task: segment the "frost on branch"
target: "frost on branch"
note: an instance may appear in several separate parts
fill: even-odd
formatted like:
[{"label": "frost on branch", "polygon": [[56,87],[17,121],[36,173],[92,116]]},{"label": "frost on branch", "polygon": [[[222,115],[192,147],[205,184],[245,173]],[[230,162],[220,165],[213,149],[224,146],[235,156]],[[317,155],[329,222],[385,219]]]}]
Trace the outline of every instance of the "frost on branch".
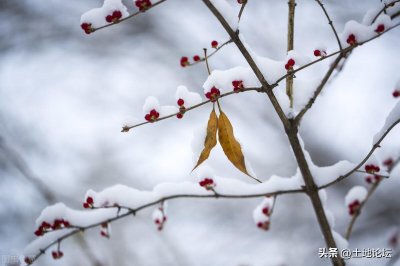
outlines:
[{"label": "frost on branch", "polygon": [[383,32],[392,25],[391,20],[388,15],[383,14],[378,17],[375,23],[371,25],[367,25],[359,23],[353,20],[347,22],[343,31],[340,36],[340,40],[344,48],[345,47],[355,45],[362,42],[366,41]]},{"label": "frost on branch", "polygon": [[357,214],[360,208],[362,203],[366,198],[368,193],[365,187],[361,186],[355,186],[351,189],[350,189],[345,198],[345,204],[348,209],[349,215],[353,215]]},{"label": "frost on branch", "polygon": [[97,28],[104,26],[108,24],[118,22],[119,20],[129,16],[129,14],[126,7],[122,4],[121,0],[105,0],[103,6],[100,8],[95,8],[88,11],[81,16],[81,26],[85,33],[89,34]]},{"label": "frost on branch", "polygon": [[375,135],[373,140],[375,144],[379,139],[381,139],[387,130],[395,123],[400,120],[400,102],[398,102],[394,107],[387,117],[384,125],[379,132]]},{"label": "frost on branch", "polygon": [[153,96],[148,96],[150,97],[147,97],[144,105],[143,106],[143,111],[145,120],[149,122],[154,122],[158,119],[162,117],[174,114],[178,112],[179,111],[177,107],[173,106],[160,106],[159,102],[157,98]]}]

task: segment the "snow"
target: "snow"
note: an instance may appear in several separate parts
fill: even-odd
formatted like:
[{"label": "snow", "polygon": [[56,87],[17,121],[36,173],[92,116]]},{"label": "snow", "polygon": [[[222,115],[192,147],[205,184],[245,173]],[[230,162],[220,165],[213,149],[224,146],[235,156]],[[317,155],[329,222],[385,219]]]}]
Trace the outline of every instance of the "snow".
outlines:
[{"label": "snow", "polygon": [[220,90],[221,94],[227,93],[233,91],[232,81],[238,80],[242,80],[245,88],[254,87],[260,87],[260,84],[250,67],[244,67],[240,66],[224,70],[214,70],[209,76],[203,85],[204,93],[209,92],[214,86]]},{"label": "snow", "polygon": [[188,108],[198,104],[202,102],[202,100],[201,96],[197,93],[189,91],[186,86],[181,85],[180,87],[179,85],[175,94],[175,98],[176,100],[183,99],[185,108]]},{"label": "snow", "polygon": [[159,110],[160,117],[163,117],[175,114],[179,112],[179,109],[175,106],[161,106]]},{"label": "snow", "polygon": [[81,17],[81,24],[86,23],[91,23],[93,28],[97,28],[105,25],[108,24],[105,19],[106,14],[104,9],[102,8],[94,8],[84,13]]},{"label": "snow", "polygon": [[345,25],[344,31],[340,34],[339,33],[339,37],[343,47],[345,48],[351,45],[347,43],[347,38],[353,33],[358,43],[365,41],[375,36],[376,34],[371,26],[367,26],[359,23],[353,20],[350,21],[348,21]]},{"label": "snow", "polygon": [[159,102],[157,98],[153,96],[148,96],[145,101],[144,105],[143,106],[143,111],[144,115],[149,113],[152,109],[159,110],[160,110],[160,106]]},{"label": "snow", "polygon": [[351,188],[345,197],[345,203],[346,207],[350,205],[352,203],[357,200],[361,203],[362,202],[366,199],[367,193],[368,193],[366,188],[362,186],[353,186],[355,187]]},{"label": "snow", "polygon": [[399,101],[392,110],[387,117],[384,125],[378,133],[374,135],[373,142],[376,143],[385,133],[396,121],[400,120],[400,101]]},{"label": "snow", "polygon": [[288,51],[287,56],[287,60],[291,59],[295,60],[295,66],[299,66],[300,67],[309,63],[312,61],[311,58],[295,50],[290,50],[292,51]]},{"label": "snow", "polygon": [[231,30],[232,28],[235,32],[238,27],[238,21],[239,23],[238,17],[235,13],[231,5],[225,0],[211,0],[211,2],[222,15],[225,19],[231,28]]},{"label": "snow", "polygon": [[122,17],[123,18],[129,16],[129,12],[128,14],[127,9],[122,3],[121,0],[106,0],[101,8],[95,8],[88,11],[84,13],[81,17],[81,24],[84,23],[91,23],[93,28],[96,28],[109,24],[106,20],[106,16],[112,14],[112,12],[117,10],[121,11]]},{"label": "snow", "polygon": [[207,131],[206,127],[202,126],[195,130],[194,129],[191,142],[191,146],[193,157],[192,157],[194,166],[196,164],[201,153],[204,147],[204,144],[207,133]]},{"label": "snow", "polygon": [[333,230],[331,231],[336,244],[339,250],[347,249],[349,245],[348,241],[340,234]]}]

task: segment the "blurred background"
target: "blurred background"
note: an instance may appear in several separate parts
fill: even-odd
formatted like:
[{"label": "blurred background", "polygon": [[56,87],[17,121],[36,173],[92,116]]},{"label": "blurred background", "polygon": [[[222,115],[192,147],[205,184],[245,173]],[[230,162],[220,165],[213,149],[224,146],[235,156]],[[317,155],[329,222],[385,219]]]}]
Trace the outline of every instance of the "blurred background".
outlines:
[{"label": "blurred background", "polygon": [[[91,188],[97,191],[119,183],[150,191],[159,182],[197,181],[191,171],[194,164],[191,143],[194,134],[205,127],[211,106],[207,105],[189,113],[182,120],[172,119],[137,128],[128,133],[120,133],[122,125],[143,121],[142,106],[148,95],[158,96],[162,104],[174,105],[176,86],[183,85],[201,94],[207,72],[204,64],[182,69],[179,64],[181,56],[202,55],[202,47],[210,47],[211,40],[226,41],[229,37],[201,1],[170,0],[146,13],[118,25],[87,35],[80,28],[80,16],[89,9],[102,6],[101,0],[69,1],[0,0],[0,247],[1,265],[19,265],[10,261],[11,256],[21,256],[23,248],[34,239],[35,221],[44,207],[61,201],[74,208],[80,208],[86,191]],[[169,202],[168,221],[163,231],[158,232],[151,218],[151,210],[145,210],[133,218],[127,218],[112,224],[112,236],[110,240],[100,237],[97,228],[63,242],[64,259],[54,261],[49,254],[41,257],[36,265],[86,265],[90,266],[121,265],[158,266],[162,265],[227,266],[329,265],[329,260],[318,258],[318,249],[324,245],[310,202],[303,194],[278,197],[269,232],[259,231],[252,219],[252,212],[261,199],[231,200],[200,200],[180,199]],[[400,28],[356,49],[352,54],[344,68],[328,85],[314,107],[304,118],[300,133],[316,165],[323,166],[331,165],[341,160],[360,161],[370,149],[373,136],[382,126],[388,113],[397,101],[391,94],[399,80],[400,59]],[[251,92],[222,99],[221,104],[228,115],[258,177],[265,181],[273,174],[289,177],[295,173],[296,165],[282,128],[267,99],[262,95]],[[400,226],[399,166],[390,178],[381,184],[356,223],[349,248],[392,248],[387,242]],[[279,61],[286,58],[287,3],[283,1],[250,0],[243,14],[240,29],[253,52]],[[324,43],[330,52],[337,50],[336,42],[322,11],[315,1],[298,1],[296,12],[295,49],[311,56],[315,46]],[[360,22],[367,11],[380,5],[380,0],[323,1],[340,33],[347,21],[353,19]],[[354,184],[365,185],[362,175],[356,175],[327,190],[329,207],[335,214],[337,231],[343,234],[350,220],[343,197]],[[211,69],[226,69],[246,63],[233,45],[229,45],[209,60]],[[235,178],[250,182],[225,159],[220,148],[215,148],[208,162],[218,176]],[[327,60],[297,75],[295,90],[312,90],[315,86],[302,89],[302,85],[317,84],[330,64]],[[391,132],[376,155],[381,159],[400,154],[400,129]],[[387,259],[352,259],[351,265],[386,265]],[[132,1],[125,1],[130,12],[134,10]],[[237,0],[227,0],[238,11]],[[299,82],[311,77],[315,83]]]}]

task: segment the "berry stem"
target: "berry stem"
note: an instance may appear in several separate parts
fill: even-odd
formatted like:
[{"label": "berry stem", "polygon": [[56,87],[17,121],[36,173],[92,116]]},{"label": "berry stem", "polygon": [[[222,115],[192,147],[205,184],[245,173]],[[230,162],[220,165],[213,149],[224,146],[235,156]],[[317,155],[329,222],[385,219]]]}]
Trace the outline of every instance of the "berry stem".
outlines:
[{"label": "berry stem", "polygon": [[208,61],[207,50],[207,48],[203,48],[204,52],[204,56],[206,64],[206,68],[207,68],[208,75],[212,74],[211,73]]}]

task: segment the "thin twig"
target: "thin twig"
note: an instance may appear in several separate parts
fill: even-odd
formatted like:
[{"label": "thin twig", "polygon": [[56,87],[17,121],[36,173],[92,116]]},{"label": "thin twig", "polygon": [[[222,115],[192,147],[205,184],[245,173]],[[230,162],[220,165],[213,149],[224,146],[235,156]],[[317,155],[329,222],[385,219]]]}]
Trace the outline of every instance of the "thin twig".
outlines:
[{"label": "thin twig", "polygon": [[[141,126],[146,124],[158,122],[175,116],[181,112],[178,112],[173,114],[158,118],[158,119],[153,122],[149,122],[149,121],[144,122],[130,126],[124,126],[121,131],[122,132],[128,132],[130,129]],[[211,100],[207,100],[193,106],[189,107],[185,109],[185,113],[192,110],[197,108],[210,102],[211,102]],[[261,92],[263,91],[262,88],[244,88],[239,91],[241,92],[254,91]],[[222,98],[233,94],[237,94],[237,92],[236,91],[233,91],[222,94],[217,98]]]},{"label": "thin twig", "polygon": [[[132,215],[142,210],[168,200],[176,199],[181,198],[219,198],[238,199],[254,198],[286,194],[304,193],[304,189],[294,189],[290,190],[281,190],[273,192],[241,195],[227,194],[213,193],[209,195],[194,195],[186,194],[174,195],[162,198],[149,203],[144,204],[134,209],[125,208],[129,210],[125,213],[115,217],[106,219],[96,223],[83,227],[73,226],[72,224],[71,228],[75,228],[77,229],[72,231],[53,241],[46,246],[38,253],[34,256],[30,258],[32,263],[36,261],[40,257],[52,246],[80,232],[86,231],[86,230],[100,226],[105,223],[110,223]],[[122,208],[121,206],[113,207],[108,208]],[[56,231],[51,231],[47,233],[55,232]]]},{"label": "thin twig", "polygon": [[248,2],[246,0],[242,5],[239,12],[238,17],[239,22],[240,20],[242,15],[246,5],[247,5]]},{"label": "thin twig", "polygon": [[222,15],[215,7],[210,0],[203,0],[203,2],[215,16],[224,28],[243,56],[253,71],[257,78],[260,82],[264,91],[266,93],[285,128],[289,128],[290,124],[283,110],[275,96],[272,91],[272,87],[267,81],[258,66],[255,62],[253,58],[239,37],[238,32],[233,30],[225,19]]},{"label": "thin twig", "polygon": [[334,34],[338,44],[340,50],[343,50],[338,34],[333,24],[333,22],[328,14],[326,9],[320,0],[315,0],[320,6],[322,9],[328,21],[328,23],[330,26]]},{"label": "thin twig", "polygon": [[211,73],[208,61],[207,50],[207,48],[203,48],[204,53],[204,57],[206,64],[206,66],[207,70],[209,76]]},{"label": "thin twig", "polygon": [[[296,4],[295,0],[289,0],[288,3],[289,8],[288,9],[288,23],[287,44],[287,52],[288,52],[294,49],[294,24],[295,10]],[[290,108],[293,108],[293,77],[294,75],[290,73],[291,74],[286,77],[286,92],[289,99],[290,104]]]},{"label": "thin twig", "polygon": [[153,4],[144,11],[138,11],[128,16],[113,23],[107,24],[103,26],[97,28],[93,28],[92,31],[92,33],[99,30],[115,25],[132,18],[140,14],[144,13],[153,8],[166,1],[167,0],[161,0]]},{"label": "thin twig", "polygon": [[[225,42],[220,45],[216,48],[215,49],[212,53],[208,54],[207,58],[209,58],[213,56],[214,55],[225,46],[230,43],[232,43],[232,40],[229,40]],[[187,64],[186,67],[196,65],[200,63],[205,61],[205,58],[200,58],[200,60],[190,63]]]},{"label": "thin twig", "polygon": [[397,0],[393,1],[389,3],[385,4],[387,3],[384,4],[384,8],[381,9],[376,15],[373,19],[371,23],[371,24],[375,23],[375,22],[381,14],[387,10],[387,8],[391,7],[392,6],[398,2],[400,2],[400,0]]},{"label": "thin twig", "polygon": [[[389,178],[389,176],[385,175],[377,174],[379,173],[375,173],[372,175],[377,176],[385,178]],[[371,174],[367,172],[362,170],[356,170],[355,172],[367,174]]]},{"label": "thin twig", "polygon": [[316,89],[314,92],[314,95],[310,98],[308,102],[295,118],[295,123],[298,125],[305,114],[312,106],[319,95],[328,81],[333,72],[340,61],[343,57],[341,53],[335,60],[332,64],[322,80],[321,80],[320,84]]},{"label": "thin twig", "polygon": [[345,239],[349,240],[354,225],[361,213],[362,208],[364,207],[368,200],[374,192],[380,183],[381,181],[380,179],[373,184],[372,185],[368,191],[367,195],[364,201],[361,202],[359,208],[356,212],[352,217],[346,230],[345,235]]},{"label": "thin twig", "polygon": [[399,123],[400,123],[400,119],[398,119],[389,127],[377,142],[373,145],[371,149],[368,153],[362,160],[359,164],[358,164],[351,170],[347,173],[328,183],[320,187],[319,189],[322,189],[330,186],[346,178],[351,175],[362,167],[367,160],[371,157],[375,150],[380,147],[380,144],[394,127]]}]

